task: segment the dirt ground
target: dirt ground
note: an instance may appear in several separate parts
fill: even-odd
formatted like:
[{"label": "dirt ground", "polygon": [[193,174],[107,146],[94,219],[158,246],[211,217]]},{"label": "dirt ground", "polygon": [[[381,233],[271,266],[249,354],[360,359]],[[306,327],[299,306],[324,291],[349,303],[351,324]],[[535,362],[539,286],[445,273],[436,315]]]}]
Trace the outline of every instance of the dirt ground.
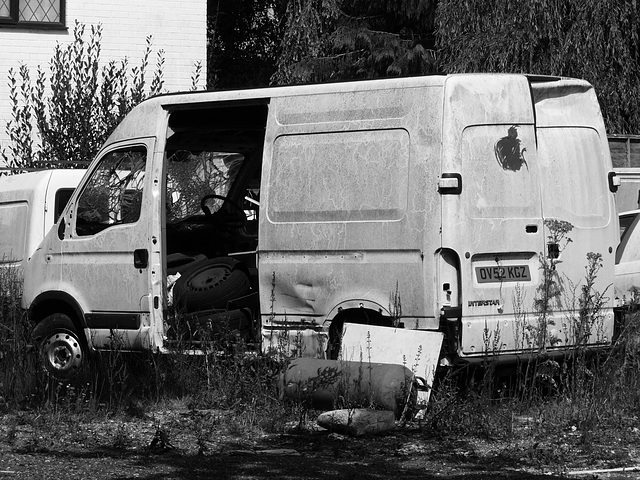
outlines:
[{"label": "dirt ground", "polygon": [[[563,478],[594,479],[639,478],[640,472],[621,473],[618,469],[640,465],[640,433],[636,431],[620,432],[613,430],[605,438],[585,444],[583,433],[570,430],[544,439],[537,438],[528,425],[522,425],[507,439],[462,438],[442,432],[433,432],[416,424],[403,426],[385,434],[363,437],[351,437],[316,428],[314,422],[305,423],[302,429],[292,427],[289,433],[273,435],[248,435],[246,431],[231,432],[217,411],[166,411],[138,418],[104,419],[72,417],[61,415],[8,414],[0,417],[0,479],[239,479],[313,479],[336,478],[369,479],[407,478],[460,480],[465,479],[516,479],[523,480]],[[590,473],[574,474],[585,470],[599,470]]]}]

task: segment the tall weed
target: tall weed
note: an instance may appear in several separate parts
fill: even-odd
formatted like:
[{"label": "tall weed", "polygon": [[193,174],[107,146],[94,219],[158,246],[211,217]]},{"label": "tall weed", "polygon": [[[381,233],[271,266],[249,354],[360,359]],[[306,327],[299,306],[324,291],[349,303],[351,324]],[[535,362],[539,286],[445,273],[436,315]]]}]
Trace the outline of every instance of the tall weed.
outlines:
[{"label": "tall weed", "polygon": [[[553,221],[547,225],[550,232],[549,242],[558,245],[557,256],[547,255],[541,263],[542,280],[536,291],[532,322],[527,317],[523,290],[516,288],[514,299],[517,324],[518,347],[537,353],[531,358],[522,358],[508,369],[498,367],[491,354],[496,352],[500,331],[490,332],[485,328],[485,351],[489,353],[480,367],[449,371],[444,377],[440,376],[432,394],[432,403],[424,421],[430,428],[493,438],[512,435],[524,418],[530,431],[542,434],[565,430],[578,432],[583,445],[590,446],[594,441],[594,432],[613,426],[631,428],[640,412],[640,309],[631,307],[621,323],[621,329],[613,344],[605,335],[605,315],[608,302],[607,291],[597,291],[594,285],[602,267],[602,255],[591,252],[587,254],[584,279],[575,284],[559,271],[557,257],[571,242],[569,235],[572,228],[568,222]],[[557,324],[559,312],[563,312],[562,325]]]},{"label": "tall weed", "polygon": [[20,301],[22,285],[18,268],[3,266],[0,271],[0,408],[12,408],[29,402],[32,392],[38,381],[36,364],[33,349],[30,343],[30,332],[23,322],[23,314],[20,308]]}]

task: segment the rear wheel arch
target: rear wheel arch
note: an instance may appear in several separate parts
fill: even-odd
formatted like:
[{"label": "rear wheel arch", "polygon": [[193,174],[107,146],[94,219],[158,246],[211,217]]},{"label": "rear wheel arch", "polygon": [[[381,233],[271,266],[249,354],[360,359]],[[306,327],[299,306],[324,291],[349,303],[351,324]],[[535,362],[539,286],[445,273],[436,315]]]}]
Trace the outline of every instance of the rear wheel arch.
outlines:
[{"label": "rear wheel arch", "polygon": [[339,355],[341,347],[341,338],[343,327],[345,323],[352,323],[379,326],[393,326],[393,318],[388,310],[376,302],[360,300],[345,302],[337,307],[331,312],[335,315],[330,315],[325,323],[329,323],[328,331],[329,335],[327,351],[328,358],[333,359],[337,359]]}]

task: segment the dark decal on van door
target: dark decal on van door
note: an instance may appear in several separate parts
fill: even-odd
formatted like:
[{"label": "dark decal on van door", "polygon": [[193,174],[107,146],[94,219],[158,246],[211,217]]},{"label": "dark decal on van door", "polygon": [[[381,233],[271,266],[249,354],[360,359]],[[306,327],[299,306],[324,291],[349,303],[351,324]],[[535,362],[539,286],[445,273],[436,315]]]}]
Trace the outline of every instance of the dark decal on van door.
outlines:
[{"label": "dark decal on van door", "polygon": [[524,154],[526,148],[520,149],[520,141],[517,137],[517,125],[509,127],[507,135],[496,142],[494,149],[497,161],[504,170],[519,171],[523,165],[527,167],[528,171],[528,165],[525,159]]}]

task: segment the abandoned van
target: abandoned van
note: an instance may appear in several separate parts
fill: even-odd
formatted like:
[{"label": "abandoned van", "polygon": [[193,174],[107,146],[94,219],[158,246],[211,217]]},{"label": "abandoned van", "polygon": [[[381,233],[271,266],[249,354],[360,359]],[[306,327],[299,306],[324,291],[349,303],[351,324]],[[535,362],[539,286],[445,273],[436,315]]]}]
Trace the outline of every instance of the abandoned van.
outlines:
[{"label": "abandoned van", "polygon": [[[614,275],[614,250],[619,240],[613,193],[616,187],[602,117],[593,87],[581,80],[520,75],[464,74],[232,91],[171,94],[148,99],[131,111],[106,142],[58,222],[26,264],[23,304],[29,310],[48,370],[59,377],[72,376],[92,350],[109,349],[114,343],[132,350],[171,351],[176,344],[203,345],[211,333],[226,327],[261,345],[263,351],[284,349],[290,355],[338,359],[352,326],[376,327],[376,335],[366,337],[384,351],[397,331],[405,338],[431,333],[429,352],[441,365],[479,361],[489,354],[505,360],[542,351],[562,353],[579,343],[589,346],[608,345],[613,337],[613,302],[605,295]],[[580,290],[589,256],[598,266],[593,288],[605,296],[577,337]],[[401,352],[408,365],[412,356]]]},{"label": "abandoned van", "polygon": [[0,177],[0,266],[18,268],[23,260],[31,256],[49,230],[58,220],[71,195],[85,172],[85,170],[57,169],[10,175]]}]

